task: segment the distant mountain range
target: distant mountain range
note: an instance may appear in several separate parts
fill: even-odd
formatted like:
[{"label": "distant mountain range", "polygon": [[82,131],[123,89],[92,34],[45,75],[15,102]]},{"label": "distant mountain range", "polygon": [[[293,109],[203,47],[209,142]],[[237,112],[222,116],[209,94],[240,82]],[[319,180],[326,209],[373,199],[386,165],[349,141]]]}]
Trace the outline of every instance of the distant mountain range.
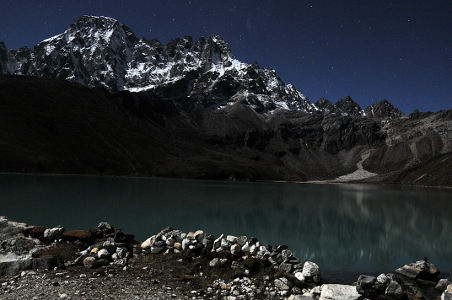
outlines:
[{"label": "distant mountain range", "polygon": [[227,43],[219,35],[195,41],[190,37],[178,38],[164,45],[157,40],[138,39],[128,27],[111,18],[83,16],[61,34],[41,42],[32,50],[26,47],[9,51],[0,41],[0,122],[1,128],[0,171],[151,176],[190,178],[254,180],[330,180],[352,173],[357,176],[343,177],[369,181],[429,185],[452,185],[452,110],[430,113],[414,112],[407,117],[385,99],[363,109],[348,96],[334,104],[324,98],[314,103],[293,86],[282,81],[273,69],[261,68],[258,63],[248,64],[239,61],[233,56]]}]

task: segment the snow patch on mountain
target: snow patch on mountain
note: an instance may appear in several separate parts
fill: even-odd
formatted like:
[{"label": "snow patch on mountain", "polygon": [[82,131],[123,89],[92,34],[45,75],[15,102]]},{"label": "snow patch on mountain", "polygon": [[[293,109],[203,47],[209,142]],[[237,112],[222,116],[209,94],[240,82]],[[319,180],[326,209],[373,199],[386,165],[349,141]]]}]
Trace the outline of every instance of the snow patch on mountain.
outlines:
[{"label": "snow patch on mountain", "polygon": [[225,103],[240,101],[244,104],[248,104],[263,112],[278,108],[311,112],[318,111],[317,107],[292,85],[286,84],[278,77],[273,69],[260,68],[257,63],[249,64],[239,61],[233,56],[228,44],[218,35],[200,39],[195,42],[189,36],[175,39],[164,45],[157,40],[138,39],[128,27],[114,19],[106,17],[83,16],[75,22],[63,33],[42,41],[32,50],[10,53],[4,65],[8,67],[3,70],[3,74],[20,74],[51,78],[60,78],[81,83],[89,87],[102,87],[114,92],[125,90],[136,92],[151,90],[158,90],[164,98],[168,94],[172,97],[190,97],[213,107],[220,107]]}]

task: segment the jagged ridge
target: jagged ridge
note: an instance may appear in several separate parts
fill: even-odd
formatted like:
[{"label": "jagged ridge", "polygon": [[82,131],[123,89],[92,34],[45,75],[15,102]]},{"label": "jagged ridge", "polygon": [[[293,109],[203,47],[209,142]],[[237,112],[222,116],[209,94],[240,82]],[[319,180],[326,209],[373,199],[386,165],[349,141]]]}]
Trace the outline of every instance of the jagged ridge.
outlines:
[{"label": "jagged ridge", "polygon": [[89,87],[102,87],[112,92],[127,90],[135,92],[152,89],[157,91],[161,97],[191,97],[212,108],[219,108],[231,102],[239,102],[250,105],[258,111],[263,112],[280,108],[312,112],[318,110],[307,98],[293,86],[282,81],[273,69],[260,68],[257,63],[249,64],[241,62],[234,57],[228,44],[218,35],[200,39],[195,42],[188,36],[170,41],[166,46],[156,40],[138,39],[129,27],[111,18],[103,17],[83,16],[75,22],[63,33],[43,41],[30,50],[26,47],[8,52],[4,44],[0,42],[0,74],[30,75],[45,78],[58,78],[80,83]]}]

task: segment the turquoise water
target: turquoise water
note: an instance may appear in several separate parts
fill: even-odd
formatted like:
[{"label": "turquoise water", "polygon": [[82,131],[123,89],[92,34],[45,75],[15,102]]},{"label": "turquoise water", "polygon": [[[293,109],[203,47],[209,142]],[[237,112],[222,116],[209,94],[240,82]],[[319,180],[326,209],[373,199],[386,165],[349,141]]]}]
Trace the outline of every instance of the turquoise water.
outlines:
[{"label": "turquoise water", "polygon": [[168,226],[187,232],[200,229],[215,235],[225,234],[253,236],[263,243],[286,244],[300,259],[314,261],[326,270],[367,271],[392,271],[396,268],[425,256],[443,271],[448,272],[452,267],[452,190],[436,188],[409,188],[373,185],[222,182],[210,181],[109,177],[56,176],[4,174],[0,176],[0,215],[5,215],[12,220],[50,227],[62,224],[67,230],[94,228],[103,220],[126,232],[135,234],[137,240],[142,241]]}]

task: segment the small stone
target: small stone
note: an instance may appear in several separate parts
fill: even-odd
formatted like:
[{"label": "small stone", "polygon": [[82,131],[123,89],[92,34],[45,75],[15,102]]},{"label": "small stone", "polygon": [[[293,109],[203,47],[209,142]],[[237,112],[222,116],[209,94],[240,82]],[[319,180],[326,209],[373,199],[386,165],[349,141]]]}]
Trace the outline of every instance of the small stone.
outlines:
[{"label": "small stone", "polygon": [[245,236],[241,236],[237,238],[237,243],[241,246],[243,247],[247,242],[247,237]]},{"label": "small stone", "polygon": [[121,258],[114,261],[113,264],[119,266],[119,267],[123,267],[127,265],[127,261],[128,261],[126,257],[122,258]]},{"label": "small stone", "polygon": [[97,257],[100,258],[106,258],[110,257],[110,254],[108,250],[106,249],[100,249],[97,253]]},{"label": "small stone", "polygon": [[96,260],[96,261],[98,265],[105,266],[110,264],[110,263],[109,259],[103,258],[99,259]]},{"label": "small stone", "polygon": [[306,277],[312,277],[320,274],[320,269],[318,265],[312,262],[307,261],[304,263],[303,270],[303,276]]},{"label": "small stone", "polygon": [[374,276],[364,275],[360,275],[357,281],[359,285],[365,289],[371,288],[377,280]]},{"label": "small stone", "polygon": [[320,295],[321,293],[321,286],[317,286],[313,288],[312,288],[310,292],[314,295]]},{"label": "small stone", "polygon": [[386,289],[386,285],[382,283],[378,283],[378,280],[377,283],[372,286],[372,289],[374,289],[379,292],[381,293],[385,293],[384,292]]},{"label": "small stone", "polygon": [[166,243],[164,241],[160,240],[156,240],[153,245],[153,247],[159,247],[164,248],[166,247]]},{"label": "small stone", "polygon": [[95,268],[97,266],[97,262],[95,257],[86,257],[83,261],[83,265],[87,268]]},{"label": "small stone", "polygon": [[441,296],[441,300],[452,300],[452,285],[448,285],[446,289],[442,294]]},{"label": "small stone", "polygon": [[233,245],[232,245],[230,249],[230,250],[232,254],[236,254],[240,252],[241,250],[241,246],[237,243]]},{"label": "small stone", "polygon": [[117,259],[118,258],[119,259],[126,257],[126,255],[128,251],[129,250],[125,247],[120,247],[116,248]]},{"label": "small stone", "polygon": [[292,269],[292,264],[288,263],[284,263],[284,262],[279,265],[279,271],[285,272],[289,273]]},{"label": "small stone", "polygon": [[445,291],[447,288],[447,279],[440,279],[436,285],[435,288],[436,289],[440,291]]},{"label": "small stone", "polygon": [[174,245],[176,242],[177,241],[174,236],[170,235],[172,236],[167,237],[166,241],[164,242],[169,246],[174,246]]},{"label": "small stone", "polygon": [[225,249],[229,249],[230,245],[228,241],[229,240],[223,239],[221,241],[221,247]]},{"label": "small stone", "polygon": [[157,235],[154,235],[152,236],[146,240],[141,244],[141,248],[144,249],[151,248],[149,247],[153,246],[154,242],[155,242],[157,237],[155,236]]},{"label": "small stone", "polygon": [[98,228],[103,231],[107,231],[110,232],[114,230],[113,225],[112,227],[109,223],[105,222],[101,222],[98,224]]},{"label": "small stone", "polygon": [[189,232],[186,237],[187,239],[192,240],[197,239],[195,237],[195,233],[193,232]]},{"label": "small stone", "polygon": [[61,235],[65,232],[65,228],[63,226],[59,225],[58,226],[50,229],[46,229],[44,232],[44,238],[48,240],[48,241],[52,241],[56,238]]},{"label": "small stone", "polygon": [[238,238],[236,236],[228,235],[226,238],[226,239],[229,243],[233,244],[237,243]]},{"label": "small stone", "polygon": [[200,230],[197,230],[194,234],[194,238],[199,242],[201,242],[204,236],[204,231]]},{"label": "small stone", "polygon": [[242,247],[242,252],[248,253],[250,251],[250,247],[249,242],[246,242]]},{"label": "small stone", "polygon": [[385,284],[389,283],[390,279],[386,276],[387,275],[383,273],[381,274],[377,277],[377,282],[384,284]]},{"label": "small stone", "polygon": [[212,267],[214,267],[218,265],[219,263],[219,259],[217,258],[212,259],[209,263],[209,266]]},{"label": "small stone", "polygon": [[105,241],[102,246],[102,248],[106,249],[108,252],[112,253],[116,251],[116,246],[115,242],[111,239],[110,239],[106,241]]},{"label": "small stone", "polygon": [[244,264],[240,262],[236,261],[233,261],[231,264],[231,268],[234,269],[242,269],[244,268]]},{"label": "small stone", "polygon": [[295,272],[294,276],[300,281],[303,282],[305,281],[305,278],[302,272]]},{"label": "small stone", "polygon": [[280,290],[289,290],[293,285],[287,278],[283,277],[281,278],[275,279],[274,283],[276,288]]},{"label": "small stone", "polygon": [[355,300],[362,299],[362,297],[357,291],[356,287],[354,286],[349,285],[331,284],[326,284],[321,287],[320,300],[332,299],[337,300]]},{"label": "small stone", "polygon": [[385,291],[385,294],[396,298],[399,299],[403,297],[403,292],[402,288],[400,284],[393,280],[392,280],[387,287]]},{"label": "small stone", "polygon": [[166,247],[151,247],[151,248],[150,252],[154,254],[162,252],[165,248]]},{"label": "small stone", "polygon": [[292,251],[288,250],[289,249],[285,249],[281,251],[281,254],[284,262],[287,262],[293,255]]},{"label": "small stone", "polygon": [[253,244],[250,246],[249,253],[249,254],[253,256],[257,254],[258,248],[256,245],[257,244]]},{"label": "small stone", "polygon": [[188,238],[184,238],[182,241],[182,250],[187,250],[190,244],[191,244],[191,240]]},{"label": "small stone", "polygon": [[221,247],[221,241],[224,235],[222,233],[219,238],[218,236],[218,238],[214,240],[213,247],[213,249],[216,249]]},{"label": "small stone", "polygon": [[206,248],[212,248],[214,241],[213,236],[208,235],[210,234],[205,234],[204,238],[201,241],[202,245]]}]

